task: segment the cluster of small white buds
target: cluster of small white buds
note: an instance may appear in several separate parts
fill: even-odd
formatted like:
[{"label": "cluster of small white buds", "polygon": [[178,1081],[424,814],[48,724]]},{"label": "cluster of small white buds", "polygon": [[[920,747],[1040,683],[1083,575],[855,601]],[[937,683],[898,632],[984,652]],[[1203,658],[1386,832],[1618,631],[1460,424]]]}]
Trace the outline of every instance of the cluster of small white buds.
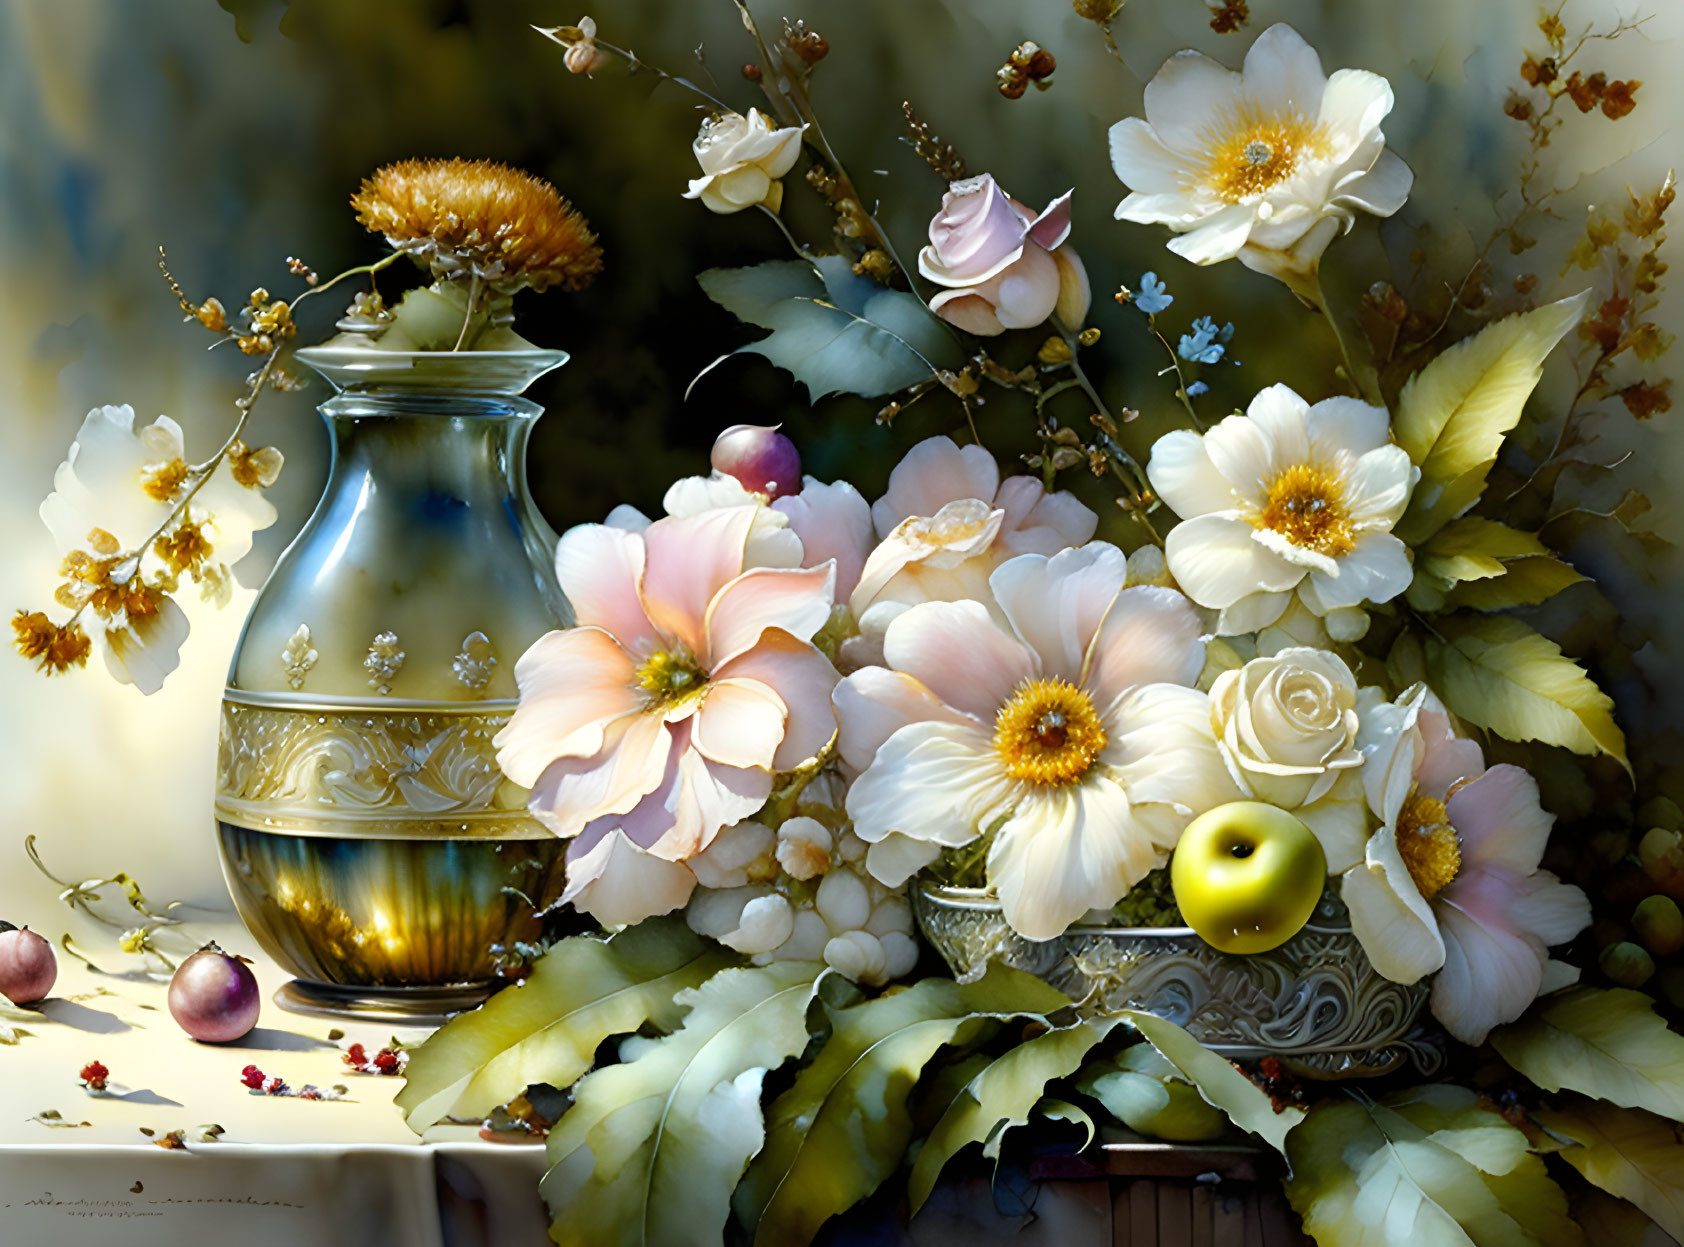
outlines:
[{"label": "cluster of small white buds", "polygon": [[848,829],[836,833],[816,818],[800,815],[786,819],[775,831],[757,822],[744,822],[724,831],[691,865],[700,884],[686,912],[691,928],[751,957],[755,964],[795,960],[822,961],[846,977],[865,986],[881,986],[910,972],[917,959],[911,910],[903,892],[886,888],[864,872],[865,844]]}]

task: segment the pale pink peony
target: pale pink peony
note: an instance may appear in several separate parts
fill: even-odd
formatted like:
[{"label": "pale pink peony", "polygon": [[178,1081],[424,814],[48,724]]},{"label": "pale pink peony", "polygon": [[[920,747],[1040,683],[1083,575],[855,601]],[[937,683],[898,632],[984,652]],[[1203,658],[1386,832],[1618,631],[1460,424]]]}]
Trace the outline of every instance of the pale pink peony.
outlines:
[{"label": "pale pink peony", "polygon": [[1363,708],[1364,781],[1370,806],[1383,822],[1368,844],[1364,860],[1346,872],[1341,887],[1354,930],[1377,970],[1396,981],[1413,982],[1437,970],[1431,996],[1432,1011],[1451,1034],[1470,1044],[1482,1043],[1492,1027],[1518,1018],[1543,988],[1549,946],[1571,940],[1591,919],[1585,894],[1538,867],[1554,818],[1542,809],[1535,779],[1508,763],[1486,769],[1478,743],[1456,737],[1444,708],[1423,684],[1393,703],[1369,704]]},{"label": "pale pink peony", "polygon": [[575,610],[579,627],[546,634],[523,655],[515,668],[521,704],[496,739],[499,763],[512,781],[532,788],[531,809],[560,836],[577,837],[569,852],[569,899],[601,894],[590,906],[621,912],[643,892],[645,915],[677,908],[689,894],[683,876],[650,858],[678,864],[704,849],[720,830],[756,812],[771,791],[774,775],[817,756],[835,732],[829,697],[838,675],[809,641],[831,616],[834,568],[744,568],[745,551],[758,509],[746,505],[656,521],[641,533],[598,525],[581,526],[566,533],[557,550],[558,578]]},{"label": "pale pink peony", "polygon": [[1092,297],[1085,269],[1067,241],[1070,231],[1070,191],[1038,214],[1007,196],[989,174],[952,182],[929,229],[930,244],[919,253],[918,268],[923,277],[945,288],[929,302],[936,314],[965,331],[984,336],[1040,325],[1055,314],[1070,329],[1080,328]]},{"label": "pale pink peony", "polygon": [[929,602],[910,607],[889,626],[885,639],[886,666],[856,671],[835,689],[842,758],[859,771],[845,802],[857,835],[871,843],[867,866],[881,882],[896,886],[948,848],[991,834],[986,875],[1012,928],[1032,940],[1052,939],[1092,908],[1108,908],[1167,857],[1191,817],[1239,796],[1212,736],[1209,698],[1192,687],[1204,662],[1198,615],[1180,592],[1158,587],[1127,587],[1123,552],[1096,542],[1052,557],[1032,554],[1010,559],[993,572],[990,590],[1004,623],[975,601]]},{"label": "pale pink peony", "polygon": [[960,447],[946,437],[932,437],[915,445],[891,473],[887,493],[872,506],[872,518],[881,541],[866,560],[848,604],[863,633],[854,664],[878,660],[883,631],[895,615],[916,602],[972,600],[990,603],[989,576],[1003,561],[1025,552],[1049,555],[1088,542],[1097,528],[1098,517],[1072,495],[1064,491],[1048,494],[1037,479],[1026,475],[1002,479],[992,455],[978,445]]}]

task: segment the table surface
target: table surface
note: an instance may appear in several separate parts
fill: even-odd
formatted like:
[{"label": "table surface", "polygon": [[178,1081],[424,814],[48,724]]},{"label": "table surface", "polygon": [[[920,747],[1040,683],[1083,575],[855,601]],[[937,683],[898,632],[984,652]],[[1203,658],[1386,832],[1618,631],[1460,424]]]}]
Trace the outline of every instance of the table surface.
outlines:
[{"label": "table surface", "polygon": [[[180,1243],[236,1240],[250,1247],[517,1247],[547,1243],[547,1217],[536,1190],[546,1162],[542,1146],[482,1142],[474,1126],[439,1125],[418,1140],[392,1103],[402,1079],[355,1073],[342,1062],[344,1047],[359,1041],[371,1055],[391,1039],[418,1043],[430,1030],[292,1014],[272,1001],[287,976],[263,957],[252,965],[265,998],[258,1027],[235,1044],[202,1044],[184,1035],[167,1012],[165,983],[137,974],[101,974],[62,954],[54,996],[12,1025],[28,1033],[0,1049],[0,1243],[7,1247],[179,1247]],[[1245,1147],[1137,1156],[1125,1144],[1047,1163],[1031,1212],[999,1205],[984,1169],[952,1173],[908,1230],[891,1208],[862,1207],[836,1241],[1068,1247],[1180,1247],[1191,1241],[1241,1247],[1269,1227],[1282,1244],[1305,1241],[1288,1231],[1270,1181],[1255,1182],[1258,1151]],[[343,1101],[266,1096],[241,1084],[242,1069],[253,1064],[293,1086],[346,1087]],[[250,948],[249,938],[230,920],[193,929],[231,949]],[[96,1059],[111,1071],[108,1092],[93,1094],[80,1086],[79,1070]],[[89,952],[113,970],[139,960],[90,945]],[[154,1143],[177,1129],[186,1133],[186,1150],[165,1150]],[[202,1127],[214,1123],[224,1130],[215,1142],[202,1141]],[[46,1124],[49,1110],[70,1126]]]}]

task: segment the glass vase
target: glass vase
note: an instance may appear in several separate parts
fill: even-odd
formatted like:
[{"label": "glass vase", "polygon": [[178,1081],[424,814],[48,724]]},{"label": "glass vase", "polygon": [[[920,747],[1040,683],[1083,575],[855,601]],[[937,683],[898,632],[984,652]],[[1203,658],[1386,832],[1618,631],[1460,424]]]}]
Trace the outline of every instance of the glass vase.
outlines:
[{"label": "glass vase", "polygon": [[539,928],[538,910],[561,893],[564,846],[526,813],[526,793],[501,776],[492,740],[515,708],[514,662],[541,633],[572,621],[552,567],[555,535],[533,507],[525,482],[525,451],[540,406],[518,395],[567,356],[547,351],[399,353],[353,343],[299,351],[339,392],[320,406],[333,454],[323,497],[254,603],[235,652],[222,708],[216,808],[224,873],[242,919],[257,943],[294,977],[277,998],[290,1009],[403,1022],[434,1018],[480,1003]]}]

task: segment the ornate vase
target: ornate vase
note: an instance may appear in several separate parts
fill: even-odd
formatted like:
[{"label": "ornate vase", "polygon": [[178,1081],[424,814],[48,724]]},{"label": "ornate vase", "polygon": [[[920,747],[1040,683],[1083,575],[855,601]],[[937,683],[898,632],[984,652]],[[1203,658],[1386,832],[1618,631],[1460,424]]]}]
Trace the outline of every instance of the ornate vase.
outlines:
[{"label": "ornate vase", "polygon": [[296,978],[277,997],[289,1009],[406,1021],[435,1017],[479,1003],[495,985],[499,953],[538,934],[537,910],[560,894],[563,845],[525,812],[526,793],[501,776],[491,739],[515,709],[514,661],[537,636],[572,619],[552,569],[555,536],[531,503],[525,480],[525,448],[540,406],[518,396],[535,379],[566,361],[565,353],[534,350],[408,353],[378,350],[352,341],[298,352],[339,391],[321,406],[333,453],[325,493],[256,600],[234,654],[222,708],[216,810],[224,874],[244,923],[263,949]]},{"label": "ornate vase", "polygon": [[1232,1059],[1276,1058],[1299,1076],[1323,1079],[1372,1076],[1392,1071],[1411,1059],[1424,1075],[1436,1072],[1445,1059],[1434,1035],[1416,1024],[1429,988],[1392,982],[1375,971],[1352,932],[1343,904],[1329,891],[1306,926],[1277,950],[1243,957],[1219,952],[1188,927],[1125,927],[1077,923],[1053,941],[1031,942],[1009,928],[996,901],[982,891],[923,882],[912,889],[913,908],[921,930],[962,983],[979,978],[992,958],[1041,977],[1070,996],[1086,1016],[1104,1016],[1128,1009],[1153,1013],[1181,1025],[1206,1046]]}]

